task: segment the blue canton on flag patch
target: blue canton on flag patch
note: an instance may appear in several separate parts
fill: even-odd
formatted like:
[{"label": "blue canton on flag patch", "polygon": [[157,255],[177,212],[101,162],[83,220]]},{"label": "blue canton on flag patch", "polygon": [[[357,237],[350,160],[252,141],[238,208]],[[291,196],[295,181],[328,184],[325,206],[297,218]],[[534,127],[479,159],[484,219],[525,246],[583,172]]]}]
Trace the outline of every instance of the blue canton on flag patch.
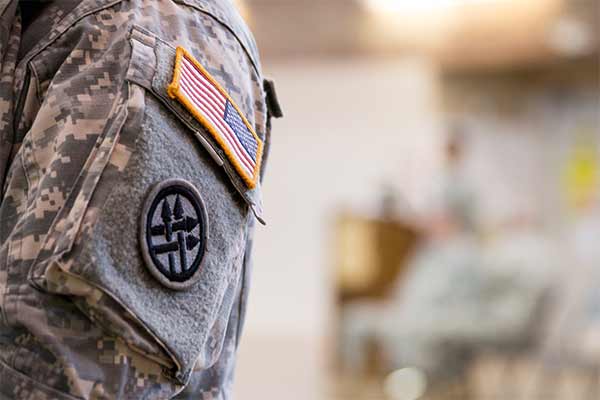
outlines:
[{"label": "blue canton on flag patch", "polygon": [[228,100],[226,104],[224,120],[234,132],[244,148],[255,161],[258,149],[258,144],[252,133],[244,123],[240,115]]},{"label": "blue canton on flag patch", "polygon": [[259,173],[263,147],[263,143],[241,112],[239,108],[227,93],[196,59],[181,47],[177,47],[173,79],[167,90],[170,96],[180,102],[210,133],[226,154],[228,159],[242,179],[249,188],[254,188],[257,182]]}]

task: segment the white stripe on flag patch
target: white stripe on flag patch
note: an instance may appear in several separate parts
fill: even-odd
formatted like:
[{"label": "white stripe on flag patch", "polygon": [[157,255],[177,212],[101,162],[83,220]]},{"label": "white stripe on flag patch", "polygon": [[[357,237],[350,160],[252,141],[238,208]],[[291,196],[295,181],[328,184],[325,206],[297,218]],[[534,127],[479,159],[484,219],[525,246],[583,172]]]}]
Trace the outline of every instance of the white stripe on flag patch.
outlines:
[{"label": "white stripe on flag patch", "polygon": [[249,188],[253,188],[256,184],[261,160],[263,144],[250,125],[238,107],[227,93],[196,59],[181,47],[177,47],[173,79],[167,90],[170,96],[180,102],[210,133],[225,153],[228,159]]}]

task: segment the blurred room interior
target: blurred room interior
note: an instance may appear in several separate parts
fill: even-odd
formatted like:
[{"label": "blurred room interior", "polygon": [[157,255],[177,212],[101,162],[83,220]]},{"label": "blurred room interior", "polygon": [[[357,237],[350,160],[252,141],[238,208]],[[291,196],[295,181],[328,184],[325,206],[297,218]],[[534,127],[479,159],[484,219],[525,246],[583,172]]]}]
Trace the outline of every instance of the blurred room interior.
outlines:
[{"label": "blurred room interior", "polygon": [[261,51],[265,75],[274,79],[286,118],[274,122],[273,144],[263,193],[267,228],[258,227],[252,288],[236,380],[236,398],[247,400],[410,400],[422,399],[491,400],[600,400],[600,82],[599,75],[600,1],[588,0],[238,0],[238,4],[254,32]]}]

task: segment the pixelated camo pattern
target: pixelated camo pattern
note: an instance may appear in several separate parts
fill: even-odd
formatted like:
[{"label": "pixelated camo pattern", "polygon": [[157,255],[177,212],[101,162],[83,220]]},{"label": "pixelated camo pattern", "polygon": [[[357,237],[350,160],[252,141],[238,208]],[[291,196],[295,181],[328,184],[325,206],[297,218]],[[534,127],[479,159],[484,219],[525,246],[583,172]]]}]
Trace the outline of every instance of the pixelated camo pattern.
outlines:
[{"label": "pixelated camo pattern", "polygon": [[[46,10],[47,34],[18,62],[22,33],[17,0],[0,0],[0,185],[2,192],[0,207],[0,399],[177,399],[224,400],[230,396],[236,348],[244,312],[248,267],[242,267],[233,305],[214,316],[215,324],[226,326],[222,337],[211,337],[215,354],[198,358],[215,360],[212,364],[183,375],[171,353],[151,333],[141,327],[135,315],[100,288],[75,273],[72,264],[77,263],[80,245],[93,236],[106,193],[97,193],[98,181],[105,189],[121,179],[136,151],[136,140],[146,108],[147,90],[126,80],[126,75],[143,77],[148,72],[131,65],[131,32],[134,27],[147,31],[171,46],[182,45],[193,52],[236,101],[261,138],[265,139],[267,120],[258,57],[253,39],[228,0],[86,0],[62,10],[60,1]],[[252,224],[249,220],[240,258],[248,264]]]}]

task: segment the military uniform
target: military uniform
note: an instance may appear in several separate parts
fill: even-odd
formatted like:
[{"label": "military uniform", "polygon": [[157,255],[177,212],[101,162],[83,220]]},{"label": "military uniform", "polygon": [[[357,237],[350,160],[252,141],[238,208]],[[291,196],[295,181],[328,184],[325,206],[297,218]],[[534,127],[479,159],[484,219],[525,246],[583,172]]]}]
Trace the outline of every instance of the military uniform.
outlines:
[{"label": "military uniform", "polygon": [[281,115],[271,83],[263,80],[255,44],[244,23],[228,0],[67,0],[42,3],[44,8],[32,13],[16,0],[0,0],[0,183],[2,187],[0,209],[0,399],[153,399],[188,398],[210,400],[230,398],[234,361],[244,314],[250,268],[250,250],[254,221],[262,222],[261,181],[270,142],[270,117]]}]

